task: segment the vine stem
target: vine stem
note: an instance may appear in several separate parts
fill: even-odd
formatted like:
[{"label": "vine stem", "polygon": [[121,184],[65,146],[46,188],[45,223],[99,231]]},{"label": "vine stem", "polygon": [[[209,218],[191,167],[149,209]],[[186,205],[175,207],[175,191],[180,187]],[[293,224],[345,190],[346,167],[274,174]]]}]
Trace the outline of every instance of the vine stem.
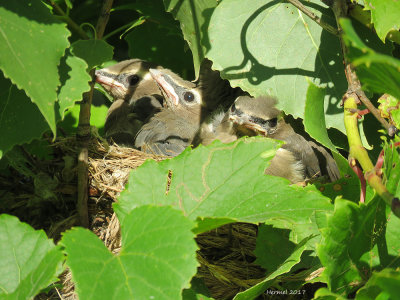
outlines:
[{"label": "vine stem", "polygon": [[339,20],[347,16],[348,9],[346,0],[338,0],[333,2],[331,7],[334,13],[339,28],[341,45],[344,59],[345,71],[348,84],[348,90],[343,98],[344,112],[344,122],[350,149],[349,162],[351,166],[355,166],[357,160],[363,169],[365,179],[366,179],[369,184],[379,195],[392,210],[397,217],[400,217],[400,203],[399,199],[394,197],[386,188],[376,170],[368,155],[367,151],[362,144],[358,128],[358,111],[357,107],[361,102],[357,91],[360,91],[360,83],[354,70],[350,63],[346,58],[347,49],[341,36],[342,32]]},{"label": "vine stem", "polygon": [[89,37],[87,35],[78,24],[73,21],[61,8],[58,4],[53,1],[55,0],[47,0],[47,3],[52,6],[55,12],[59,15],[60,15],[63,20],[68,24],[70,28],[77,32],[81,38],[85,39],[89,39]]},{"label": "vine stem", "polygon": [[[93,95],[95,80],[94,81],[95,73],[95,69],[91,69],[90,74],[93,80],[90,84],[90,91],[83,95],[83,99],[80,105],[79,121],[77,133],[77,140],[79,141],[78,164],[78,192],[77,209],[81,225],[84,227],[89,227],[88,206],[87,207],[88,199],[88,148],[91,136],[90,125],[90,113]],[[113,0],[104,0],[101,12],[96,25],[96,39],[100,39],[103,37],[104,31],[108,21]]]},{"label": "vine stem", "polygon": [[[354,91],[356,91],[358,97],[361,101],[369,110],[374,116],[382,125],[391,137],[395,134],[390,128],[390,124],[381,116],[379,111],[371,102],[365,94],[361,89],[359,82],[358,81],[357,87]],[[324,22],[316,15],[312,12],[306,7],[298,0],[286,0],[293,5],[327,31],[339,37],[341,32],[332,26]],[[321,1],[327,4],[337,5],[336,1],[330,1],[329,3],[326,1]],[[354,79],[357,81],[359,80],[357,78]]]},{"label": "vine stem", "polygon": [[289,2],[314,21],[324,29],[334,35],[339,36],[339,33],[337,29],[321,20],[321,18],[320,18],[303,5],[299,0],[286,0]]}]

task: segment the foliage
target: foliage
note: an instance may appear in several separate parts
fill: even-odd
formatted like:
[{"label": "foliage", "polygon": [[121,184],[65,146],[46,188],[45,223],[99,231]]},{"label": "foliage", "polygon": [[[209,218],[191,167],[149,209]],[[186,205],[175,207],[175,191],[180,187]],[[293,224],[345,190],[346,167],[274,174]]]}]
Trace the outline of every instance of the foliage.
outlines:
[{"label": "foliage", "polygon": [[[137,298],[174,299],[213,299],[204,289],[202,279],[196,277],[196,236],[225,224],[240,222],[260,224],[255,253],[256,263],[266,270],[265,279],[236,295],[235,299],[252,299],[272,291],[302,291],[307,283],[320,283],[326,286],[313,293],[314,299],[364,299],[396,297],[399,287],[400,220],[370,187],[367,191],[367,203],[359,203],[360,182],[346,163],[346,137],[341,100],[348,87],[343,59],[351,63],[367,95],[374,100],[380,97],[382,116],[395,125],[399,125],[400,73],[399,46],[392,37],[399,31],[399,1],[353,1],[351,9],[370,14],[371,18],[341,19],[337,25],[333,11],[320,0],[303,1],[304,6],[328,25],[343,28],[343,45],[347,49],[343,57],[340,38],[324,29],[288,1],[248,1],[245,6],[241,0],[206,0],[120,1],[114,5],[104,39],[98,40],[93,29],[101,7],[98,1],[27,0],[23,1],[1,1],[0,6],[0,102],[0,175],[5,177],[5,165],[9,164],[22,181],[35,183],[36,198],[46,198],[43,194],[51,189],[49,182],[55,180],[51,174],[36,174],[29,169],[33,163],[25,157],[26,152],[36,155],[28,143],[56,137],[58,131],[70,133],[76,129],[82,95],[90,89],[90,69],[131,56],[157,62],[191,80],[197,74],[201,60],[206,57],[213,61],[213,68],[220,71],[222,77],[254,96],[268,94],[277,96],[280,108],[288,115],[303,119],[304,131],[332,152],[339,166],[342,177],[339,181],[327,184],[317,183],[302,187],[289,184],[285,179],[264,175],[264,169],[282,143],[264,138],[245,138],[230,144],[215,142],[207,147],[189,148],[177,157],[159,163],[149,161],[130,173],[129,182],[114,208],[121,223],[122,247],[118,256],[112,254],[93,233],[77,227],[65,232],[58,247],[41,232],[7,214],[0,215],[0,299],[31,299],[55,280],[62,270],[61,264],[65,255],[65,265],[71,269],[77,293],[83,299]],[[374,149],[370,152],[373,162],[383,150],[382,177],[388,192],[399,198],[400,157],[397,145],[380,137],[379,126],[374,118],[367,116],[360,122],[365,141]],[[91,123],[101,129],[109,101],[95,92]],[[0,201],[7,203],[7,188],[1,187]],[[41,146],[45,156],[51,151]]]}]

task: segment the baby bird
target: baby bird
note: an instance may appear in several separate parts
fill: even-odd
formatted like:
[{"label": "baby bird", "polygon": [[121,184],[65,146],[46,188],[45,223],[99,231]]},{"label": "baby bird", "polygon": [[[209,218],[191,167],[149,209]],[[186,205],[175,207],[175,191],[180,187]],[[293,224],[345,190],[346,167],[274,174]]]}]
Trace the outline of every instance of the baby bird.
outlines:
[{"label": "baby bird", "polygon": [[212,140],[219,139],[225,143],[233,141],[243,136],[251,136],[260,135],[275,139],[284,141],[285,143],[276,153],[265,173],[272,175],[284,177],[288,179],[293,183],[303,182],[309,179],[321,176],[327,176],[331,182],[339,179],[340,175],[337,165],[332,157],[325,148],[312,141],[308,141],[302,136],[296,133],[290,125],[285,122],[282,112],[275,107],[276,101],[274,98],[265,96],[263,97],[253,98],[246,96],[242,96],[237,98],[235,102],[224,116],[217,115],[216,119],[220,118],[221,122],[218,126],[206,124],[200,130],[200,141],[204,144],[209,144]]},{"label": "baby bird", "polygon": [[133,147],[136,134],[145,122],[155,113],[161,110],[163,103],[163,98],[159,89],[149,72],[150,68],[159,69],[163,68],[155,64],[137,59],[132,59],[124,61],[103,69],[96,71],[96,80],[114,99],[114,100],[108,111],[105,124],[105,134],[107,139],[113,141],[122,146]]},{"label": "baby bird", "polygon": [[227,103],[231,104],[237,95],[239,89],[232,89],[227,81],[221,79],[218,72],[211,69],[211,62],[205,59],[200,68],[200,74],[198,80],[194,82],[184,80],[169,70],[150,69],[150,73],[158,85],[165,99],[165,103],[166,107],[152,117],[150,121],[142,127],[137,136],[135,142],[135,147],[144,151],[157,154],[171,156],[175,156],[181,153],[186,147],[191,145],[203,119],[213,110],[222,103]]}]

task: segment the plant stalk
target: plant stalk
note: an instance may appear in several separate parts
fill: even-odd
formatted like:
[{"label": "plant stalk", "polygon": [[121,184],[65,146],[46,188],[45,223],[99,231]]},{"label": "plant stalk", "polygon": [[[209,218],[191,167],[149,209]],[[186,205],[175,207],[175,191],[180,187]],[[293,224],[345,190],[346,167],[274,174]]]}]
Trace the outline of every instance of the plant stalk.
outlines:
[{"label": "plant stalk", "polygon": [[[77,140],[79,141],[78,164],[78,192],[77,209],[81,225],[84,227],[89,227],[88,206],[87,207],[88,199],[88,148],[91,137],[90,126],[90,115],[95,79],[95,69],[91,69],[90,74],[93,80],[90,84],[90,91],[84,94],[80,107],[79,121],[77,133]],[[110,12],[113,2],[113,0],[105,0],[96,26],[96,39],[101,39],[103,36],[105,28],[109,18]]]},{"label": "plant stalk", "polygon": [[[363,147],[358,129],[358,112],[357,105],[360,104],[360,98],[356,91],[360,91],[360,82],[352,66],[346,57],[347,49],[340,34],[340,39],[344,60],[346,77],[348,82],[348,90],[344,97],[344,121],[350,150],[349,161],[351,166],[355,166],[357,160],[362,167],[364,174],[364,176],[370,186],[375,190],[388,206],[390,206],[394,214],[398,217],[400,217],[400,203],[399,199],[394,197],[386,188],[376,170],[368,155],[367,150]],[[339,20],[347,16],[348,9],[346,0],[338,0],[333,2],[331,7],[334,13],[339,29],[341,35],[342,31]],[[365,98],[363,102],[365,104]]]}]

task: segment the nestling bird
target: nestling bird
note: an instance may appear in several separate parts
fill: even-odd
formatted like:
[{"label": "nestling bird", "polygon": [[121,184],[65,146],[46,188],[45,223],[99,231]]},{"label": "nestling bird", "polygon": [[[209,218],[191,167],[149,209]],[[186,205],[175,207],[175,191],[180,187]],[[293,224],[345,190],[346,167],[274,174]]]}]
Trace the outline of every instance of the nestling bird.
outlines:
[{"label": "nestling bird", "polygon": [[222,103],[227,103],[231,104],[240,91],[237,89],[232,89],[227,81],[220,79],[219,72],[211,70],[211,62],[205,59],[200,68],[200,74],[197,82],[192,82],[184,80],[170,70],[150,69],[150,72],[162,92],[165,99],[166,108],[154,115],[148,123],[142,127],[137,136],[135,142],[135,147],[144,151],[162,155],[175,156],[181,153],[187,146],[191,145],[203,119],[213,110]]},{"label": "nestling bird", "polygon": [[114,100],[108,111],[105,124],[105,134],[107,139],[112,140],[118,144],[124,146],[133,147],[136,134],[145,122],[155,113],[161,110],[163,103],[163,98],[159,89],[149,72],[149,68],[162,69],[162,67],[155,64],[137,59],[132,59],[124,61],[103,69],[96,71],[96,80],[114,99]]},{"label": "nestling bird", "polygon": [[339,179],[340,175],[337,165],[332,157],[325,148],[312,141],[306,140],[303,136],[296,133],[290,125],[285,122],[282,112],[275,107],[276,103],[276,99],[267,96],[255,98],[245,96],[241,96],[236,99],[234,103],[225,115],[221,118],[221,114],[215,116],[216,120],[221,120],[219,126],[202,126],[202,130],[200,135],[200,139],[203,144],[209,144],[212,140],[219,139],[225,143],[233,141],[243,136],[249,136],[260,135],[286,142],[276,153],[265,173],[271,175],[284,177],[288,179],[293,183],[303,182],[309,179],[321,176],[327,176],[331,182]]}]

